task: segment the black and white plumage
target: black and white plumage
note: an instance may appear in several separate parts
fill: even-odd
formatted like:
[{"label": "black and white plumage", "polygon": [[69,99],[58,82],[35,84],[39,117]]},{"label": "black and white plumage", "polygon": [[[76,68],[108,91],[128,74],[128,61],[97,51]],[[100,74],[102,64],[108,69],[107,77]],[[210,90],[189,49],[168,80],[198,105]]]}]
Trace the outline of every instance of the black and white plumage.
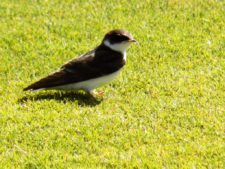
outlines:
[{"label": "black and white plumage", "polygon": [[101,44],[93,50],[72,60],[64,65],[57,71],[25,88],[24,91],[28,90],[35,91],[33,90],[48,89],[75,90],[79,90],[81,89],[86,91],[92,93],[94,89],[98,87],[108,83],[116,77],[126,62],[126,50],[132,42],[136,42],[130,33],[124,30],[117,29],[111,31],[106,34]]}]

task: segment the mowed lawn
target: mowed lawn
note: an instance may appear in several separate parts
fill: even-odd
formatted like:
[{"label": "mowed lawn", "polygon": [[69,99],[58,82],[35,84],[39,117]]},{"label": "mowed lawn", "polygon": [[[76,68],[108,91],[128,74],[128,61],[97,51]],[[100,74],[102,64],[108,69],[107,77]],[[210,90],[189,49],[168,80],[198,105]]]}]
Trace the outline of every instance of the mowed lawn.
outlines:
[{"label": "mowed lawn", "polygon": [[[221,0],[174,0],[146,1],[132,0],[90,1],[12,0],[0,0],[0,7],[0,168],[6,169],[17,168],[37,169],[48,168],[174,168],[225,168],[225,2]],[[105,33],[116,28],[122,28],[128,30],[139,41],[139,45],[132,45],[127,51],[127,64],[117,79],[111,83],[98,89],[104,91],[103,99],[93,99],[81,92],[40,91],[32,93],[21,91],[24,87],[56,70],[65,62],[84,53],[98,45],[101,41]]]}]

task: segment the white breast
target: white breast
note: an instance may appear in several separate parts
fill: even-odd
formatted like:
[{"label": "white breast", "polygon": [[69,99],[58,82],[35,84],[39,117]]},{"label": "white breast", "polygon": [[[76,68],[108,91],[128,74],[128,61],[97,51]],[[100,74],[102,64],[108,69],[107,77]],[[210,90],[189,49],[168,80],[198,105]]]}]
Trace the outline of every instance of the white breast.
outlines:
[{"label": "white breast", "polygon": [[127,55],[126,57],[126,50],[123,54],[123,58],[126,62]]},{"label": "white breast", "polygon": [[54,87],[54,89],[69,90],[78,90],[82,89],[86,91],[90,91],[96,88],[108,83],[114,79],[119,73],[121,69],[117,71],[108,75],[100,77],[97,78],[84,81],[70,84],[66,85],[65,85]]}]

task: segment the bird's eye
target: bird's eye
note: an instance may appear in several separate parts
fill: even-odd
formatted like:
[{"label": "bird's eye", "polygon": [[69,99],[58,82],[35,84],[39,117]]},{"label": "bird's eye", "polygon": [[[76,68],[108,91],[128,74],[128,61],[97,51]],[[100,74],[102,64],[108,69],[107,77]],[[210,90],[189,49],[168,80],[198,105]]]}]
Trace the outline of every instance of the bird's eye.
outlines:
[{"label": "bird's eye", "polygon": [[121,40],[121,41],[130,39],[128,37],[121,34],[117,34],[117,38]]},{"label": "bird's eye", "polygon": [[115,34],[111,35],[109,40],[110,40],[111,43],[117,43],[129,40],[129,37],[126,36],[122,34],[116,33],[118,34]]}]

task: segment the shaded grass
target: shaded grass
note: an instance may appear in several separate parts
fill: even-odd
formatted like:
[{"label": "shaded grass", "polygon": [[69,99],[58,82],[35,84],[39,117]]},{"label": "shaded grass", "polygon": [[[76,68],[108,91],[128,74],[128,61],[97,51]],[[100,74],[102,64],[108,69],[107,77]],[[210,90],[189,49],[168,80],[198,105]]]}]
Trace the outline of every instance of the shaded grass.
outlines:
[{"label": "shaded grass", "polygon": [[[0,168],[148,168],[225,168],[225,137],[224,133],[225,125],[224,106],[225,100],[224,81],[225,65],[224,50],[225,46],[224,13],[224,1],[151,1],[141,2],[134,0],[128,1],[15,1],[2,0],[0,4],[0,57],[1,61],[0,76]],[[104,34],[113,28],[123,28],[129,30],[140,43],[131,47],[128,52],[128,63],[118,78],[110,84],[100,88],[106,92],[103,100],[93,100],[82,93],[63,93],[55,91],[44,91],[36,93],[22,93],[22,88],[53,71],[68,60],[89,50],[99,44]]]}]

